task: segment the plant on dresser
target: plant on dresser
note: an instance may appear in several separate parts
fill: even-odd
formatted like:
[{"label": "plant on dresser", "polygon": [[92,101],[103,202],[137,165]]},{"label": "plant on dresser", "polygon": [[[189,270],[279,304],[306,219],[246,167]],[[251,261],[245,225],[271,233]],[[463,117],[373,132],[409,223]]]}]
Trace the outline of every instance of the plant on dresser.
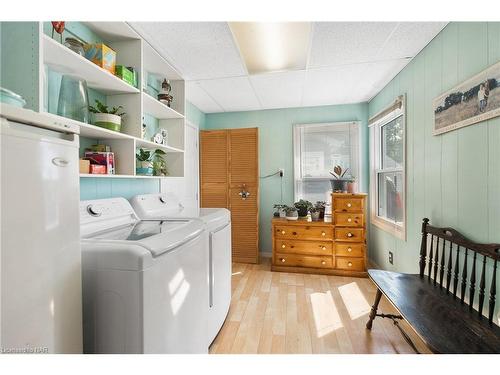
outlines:
[{"label": "plant on dresser", "polygon": [[356,276],[366,276],[365,206],[366,194],[354,194],[332,193],[333,209],[333,222],[329,223],[321,221],[311,222],[301,219],[294,221],[289,221],[279,218],[274,218],[272,222],[273,246],[272,270],[277,271],[311,273]]}]

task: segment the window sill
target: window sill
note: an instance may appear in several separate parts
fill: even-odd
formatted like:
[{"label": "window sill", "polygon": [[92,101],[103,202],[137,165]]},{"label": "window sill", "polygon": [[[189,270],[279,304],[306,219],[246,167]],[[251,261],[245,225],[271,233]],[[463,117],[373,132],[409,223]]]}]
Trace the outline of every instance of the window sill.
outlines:
[{"label": "window sill", "polygon": [[374,215],[371,215],[371,224],[400,239],[404,241],[406,241],[406,228],[403,226],[398,225],[394,223],[390,222],[379,217]]}]

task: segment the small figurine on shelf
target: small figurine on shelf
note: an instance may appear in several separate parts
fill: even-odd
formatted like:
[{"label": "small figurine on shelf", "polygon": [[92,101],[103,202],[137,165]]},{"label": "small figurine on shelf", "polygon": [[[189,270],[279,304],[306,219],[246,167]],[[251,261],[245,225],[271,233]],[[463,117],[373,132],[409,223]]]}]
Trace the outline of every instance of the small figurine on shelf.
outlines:
[{"label": "small figurine on shelf", "polygon": [[159,129],[160,133],[162,136],[162,144],[166,146],[168,145],[168,132],[167,130],[162,128],[163,129]]},{"label": "small figurine on shelf", "polygon": [[54,31],[56,31],[60,36],[60,42],[62,45],[62,36],[65,29],[65,21],[51,21],[52,27],[52,40],[54,37]]},{"label": "small figurine on shelf", "polygon": [[146,138],[147,125],[144,123],[142,124],[141,133],[141,138],[144,139]]},{"label": "small figurine on shelf", "polygon": [[170,107],[172,100],[173,102],[173,97],[170,93],[172,89],[170,83],[167,79],[164,79],[162,83],[162,87],[158,95],[158,100],[163,103]]}]

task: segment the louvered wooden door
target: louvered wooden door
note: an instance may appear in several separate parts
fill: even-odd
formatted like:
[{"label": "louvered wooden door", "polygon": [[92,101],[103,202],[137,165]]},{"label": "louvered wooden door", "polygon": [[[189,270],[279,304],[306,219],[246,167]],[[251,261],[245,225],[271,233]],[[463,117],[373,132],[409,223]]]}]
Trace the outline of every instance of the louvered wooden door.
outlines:
[{"label": "louvered wooden door", "polygon": [[[244,129],[237,129],[206,131],[201,132],[201,145],[200,149],[201,163],[200,177],[201,183],[201,207],[226,207],[231,211],[232,229],[232,251],[233,261],[238,262],[257,263],[259,251],[258,240],[258,217],[259,195],[258,158],[258,128],[246,128]],[[245,191],[250,193],[245,199],[239,194]]]}]

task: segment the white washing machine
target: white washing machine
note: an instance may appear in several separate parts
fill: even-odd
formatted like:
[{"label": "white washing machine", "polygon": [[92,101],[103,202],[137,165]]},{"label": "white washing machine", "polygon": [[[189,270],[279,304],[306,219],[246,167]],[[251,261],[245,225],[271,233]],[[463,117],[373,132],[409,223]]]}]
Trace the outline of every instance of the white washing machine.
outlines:
[{"label": "white washing machine", "polygon": [[84,353],[207,353],[208,277],[208,255],[205,248],[207,234],[202,221],[197,219],[139,220],[129,202],[123,198],[106,199],[80,202],[83,286]]},{"label": "white washing machine", "polygon": [[224,208],[185,208],[173,193],[167,194],[156,194],[138,195],[131,199],[131,203],[138,216],[143,219],[188,218],[199,218],[205,222],[208,235],[207,251],[209,260],[208,266],[209,280],[209,299],[208,342],[209,346],[220,331],[228,313],[231,299],[231,227],[230,212]]}]

